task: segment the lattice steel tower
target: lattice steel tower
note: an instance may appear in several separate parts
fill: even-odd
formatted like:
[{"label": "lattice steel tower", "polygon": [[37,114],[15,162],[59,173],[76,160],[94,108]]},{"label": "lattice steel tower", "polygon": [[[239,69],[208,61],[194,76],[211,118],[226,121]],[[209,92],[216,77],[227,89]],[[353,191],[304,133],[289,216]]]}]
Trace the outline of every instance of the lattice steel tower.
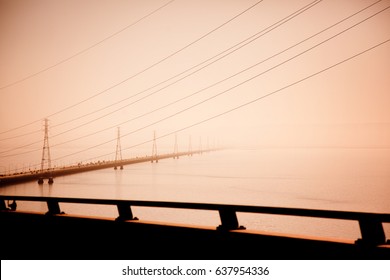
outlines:
[{"label": "lattice steel tower", "polygon": [[192,147],[191,134],[189,137],[189,145],[188,156],[192,156],[193,152],[192,154]]},{"label": "lattice steel tower", "polygon": [[[41,168],[40,170],[42,175],[38,180],[38,184],[43,184],[43,179],[48,177],[49,181],[49,185],[53,183],[53,179],[51,175],[51,161],[50,150],[48,132],[48,120],[46,117],[44,120],[44,141],[42,153]],[[47,169],[43,168],[45,167],[45,163],[47,163]]]},{"label": "lattice steel tower", "polygon": [[178,150],[177,136],[175,133],[175,141],[174,150],[174,154],[173,158],[175,159],[179,159]]},{"label": "lattice steel tower", "polygon": [[202,139],[200,136],[199,145],[199,151],[201,155],[202,153],[202,149],[203,151],[202,144]]},{"label": "lattice steel tower", "polygon": [[152,164],[154,160],[157,164],[158,160],[157,152],[156,137],[156,132],[154,131],[153,143],[152,152],[152,158],[151,160]]},{"label": "lattice steel tower", "polygon": [[118,164],[119,166],[118,161],[119,159],[120,163],[120,169],[123,169],[122,160],[121,146],[120,139],[120,129],[118,126],[117,131],[117,142],[116,149],[115,164],[116,164],[114,168],[116,171]]}]

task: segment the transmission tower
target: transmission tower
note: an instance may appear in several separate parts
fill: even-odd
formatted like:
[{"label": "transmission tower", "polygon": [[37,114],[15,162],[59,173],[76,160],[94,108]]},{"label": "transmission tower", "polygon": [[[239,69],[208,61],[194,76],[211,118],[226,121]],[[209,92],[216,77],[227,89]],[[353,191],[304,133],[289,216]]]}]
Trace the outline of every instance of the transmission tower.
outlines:
[{"label": "transmission tower", "polygon": [[153,163],[154,160],[157,164],[158,160],[157,153],[156,136],[156,132],[154,131],[153,143],[152,152],[152,158],[151,162]]},{"label": "transmission tower", "polygon": [[189,137],[189,147],[188,156],[192,156],[192,147],[191,138],[191,134]]},{"label": "transmission tower", "polygon": [[[52,177],[51,174],[51,161],[50,150],[48,132],[48,120],[46,117],[44,120],[44,141],[42,153],[41,167],[40,171],[42,176],[38,179],[38,184],[43,184],[43,182],[44,178],[48,178],[48,183],[51,184],[54,182]],[[47,163],[47,167],[45,170],[45,163]]]},{"label": "transmission tower", "polygon": [[116,149],[115,164],[114,168],[116,171],[118,164],[118,159],[120,162],[120,169],[123,169],[122,160],[121,146],[120,139],[120,129],[118,126],[117,131],[117,142]]},{"label": "transmission tower", "polygon": [[175,138],[174,153],[174,157],[172,158],[176,159],[179,159],[178,150],[177,136],[175,133]]}]

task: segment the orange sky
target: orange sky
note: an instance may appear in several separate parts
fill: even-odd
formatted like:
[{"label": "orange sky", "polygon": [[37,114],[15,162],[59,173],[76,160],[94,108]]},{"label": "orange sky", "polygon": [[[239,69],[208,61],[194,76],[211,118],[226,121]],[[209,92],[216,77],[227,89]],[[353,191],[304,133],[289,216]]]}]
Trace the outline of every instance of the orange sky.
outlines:
[{"label": "orange sky", "polygon": [[[159,135],[170,135],[158,141],[161,152],[169,152],[174,146],[174,131],[178,131],[179,148],[187,148],[190,136],[194,147],[205,142],[251,146],[385,147],[390,148],[390,42],[386,43],[296,85],[292,84],[390,39],[390,1],[344,0],[313,1],[229,0],[151,0],[147,1],[43,0],[0,0],[0,162],[0,173],[10,165],[35,164],[40,162],[43,139],[43,119],[48,116],[50,125],[50,139],[52,158],[61,158],[58,164],[87,159],[113,152],[105,158],[114,158],[117,128],[121,127],[123,155],[127,157],[151,151],[152,144],[137,145],[152,139],[154,130]],[[316,4],[277,28],[274,24],[311,3]],[[276,28],[238,49],[240,43],[273,25]],[[365,8],[369,8],[308,40],[303,41]],[[190,69],[201,69],[195,73],[183,72]],[[242,104],[243,108],[226,113]],[[206,60],[211,65],[201,68]]]}]

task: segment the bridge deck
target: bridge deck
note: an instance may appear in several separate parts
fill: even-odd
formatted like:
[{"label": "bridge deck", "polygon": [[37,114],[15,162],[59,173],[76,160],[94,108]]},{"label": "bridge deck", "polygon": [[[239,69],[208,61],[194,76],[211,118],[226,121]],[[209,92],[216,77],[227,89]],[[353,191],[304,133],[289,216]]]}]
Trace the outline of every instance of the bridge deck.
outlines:
[{"label": "bridge deck", "polygon": [[23,172],[16,174],[9,175],[0,177],[0,186],[2,186],[36,180],[40,178],[45,178],[62,176],[79,173],[97,170],[102,169],[118,167],[127,165],[140,163],[147,162],[151,162],[165,159],[178,157],[209,152],[215,149],[208,149],[206,150],[199,150],[188,152],[184,152],[164,154],[159,155],[155,156],[149,156],[132,158],[119,161],[108,161],[85,164],[56,168],[49,170],[40,171],[32,172]]}]

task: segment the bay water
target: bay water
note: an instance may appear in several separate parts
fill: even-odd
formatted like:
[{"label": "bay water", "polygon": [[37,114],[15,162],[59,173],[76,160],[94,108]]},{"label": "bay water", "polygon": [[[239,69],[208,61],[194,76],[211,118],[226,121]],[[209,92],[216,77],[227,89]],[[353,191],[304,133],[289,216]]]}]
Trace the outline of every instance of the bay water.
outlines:
[{"label": "bay water", "polygon": [[[181,157],[177,159],[172,158],[161,160],[157,163],[147,162],[124,166],[123,170],[105,169],[54,178],[54,185],[48,185],[46,181],[43,185],[38,185],[36,181],[1,187],[0,193],[4,195],[16,195],[115,199],[158,201],[191,202],[286,207],[382,213],[390,213],[390,149],[377,148],[268,148],[245,148],[227,149]],[[245,213],[237,213],[239,223],[249,229],[355,240],[361,237],[357,220],[353,221]],[[141,220],[209,226],[218,226],[220,222],[218,212],[214,211],[137,207],[132,207],[133,214]],[[116,218],[118,214],[115,206],[84,205],[65,203],[60,203],[61,211],[70,214],[111,217]],[[47,212],[46,203],[18,201],[18,210],[26,210]],[[390,224],[384,224],[386,237],[390,239]]]}]

